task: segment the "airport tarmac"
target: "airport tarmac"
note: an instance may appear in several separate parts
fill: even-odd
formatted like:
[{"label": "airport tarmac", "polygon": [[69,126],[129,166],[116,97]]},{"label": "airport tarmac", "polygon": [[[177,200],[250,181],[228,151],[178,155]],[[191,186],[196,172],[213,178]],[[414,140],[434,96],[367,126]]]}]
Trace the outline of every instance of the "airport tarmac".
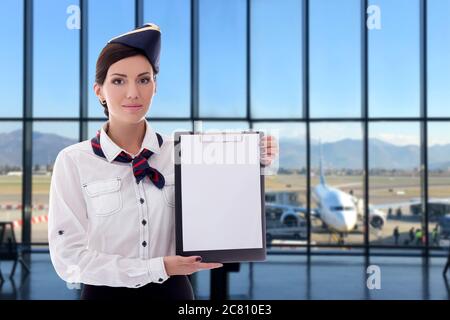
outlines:
[{"label": "airport tarmac", "polygon": [[[372,204],[377,204],[405,202],[420,195],[420,178],[415,176],[405,177],[370,176],[370,198]],[[388,218],[384,227],[380,232],[370,231],[369,236],[370,242],[374,244],[395,245],[393,237],[394,227],[399,226],[400,235],[399,244],[404,245],[409,236],[408,232],[412,228],[421,228],[421,216],[411,216],[410,209],[407,205],[402,207],[402,219]],[[304,205],[305,201],[306,180],[304,175],[278,175],[266,177],[266,191],[297,190],[299,194],[299,199]],[[19,205],[21,201],[21,177],[1,176],[0,181],[0,205],[10,204]],[[362,197],[362,176],[331,176],[326,177],[328,183],[347,192],[353,191],[356,197]],[[50,176],[33,176],[33,202],[35,206],[43,205],[48,207],[48,191],[50,187]],[[439,196],[450,195],[450,177],[430,177],[430,196]],[[312,221],[312,231],[311,238],[315,243],[324,244],[337,242],[328,231],[323,229],[320,222]],[[47,242],[47,223],[39,221],[32,225],[32,242]],[[362,221],[360,221],[358,229],[350,233],[344,239],[345,244],[362,244],[364,238]],[[21,219],[21,210],[8,210],[0,209],[0,221],[16,221]],[[48,210],[32,210],[32,217],[41,217],[46,215]],[[21,227],[16,227],[16,238],[20,240]],[[314,186],[319,180],[314,175],[310,184]],[[436,222],[430,222],[430,232],[434,227]],[[311,202],[314,208],[314,201]],[[397,208],[393,208],[394,213]]]}]

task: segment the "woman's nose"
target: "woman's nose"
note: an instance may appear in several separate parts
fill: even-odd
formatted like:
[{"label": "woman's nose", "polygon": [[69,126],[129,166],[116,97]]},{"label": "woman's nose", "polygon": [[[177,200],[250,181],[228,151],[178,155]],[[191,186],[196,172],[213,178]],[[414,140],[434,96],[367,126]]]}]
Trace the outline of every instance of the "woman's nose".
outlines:
[{"label": "woman's nose", "polygon": [[139,93],[136,85],[134,84],[130,84],[128,87],[127,94],[127,98],[130,99],[137,99],[139,97]]}]

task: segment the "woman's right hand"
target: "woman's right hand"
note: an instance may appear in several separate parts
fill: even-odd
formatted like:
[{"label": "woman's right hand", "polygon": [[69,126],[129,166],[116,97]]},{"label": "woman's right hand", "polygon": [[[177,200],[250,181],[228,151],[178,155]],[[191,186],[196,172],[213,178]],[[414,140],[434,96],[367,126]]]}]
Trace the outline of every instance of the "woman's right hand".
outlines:
[{"label": "woman's right hand", "polygon": [[163,257],[163,259],[167,275],[171,276],[174,275],[189,275],[198,271],[203,270],[218,268],[224,265],[220,263],[201,263],[201,257],[197,256],[191,256],[185,257],[177,255],[175,256],[167,256]]}]

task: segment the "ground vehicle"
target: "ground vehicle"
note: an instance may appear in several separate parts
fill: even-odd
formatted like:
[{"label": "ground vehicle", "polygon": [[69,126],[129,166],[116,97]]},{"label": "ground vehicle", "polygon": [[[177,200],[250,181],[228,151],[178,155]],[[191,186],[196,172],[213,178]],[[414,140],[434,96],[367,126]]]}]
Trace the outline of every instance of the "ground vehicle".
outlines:
[{"label": "ground vehicle", "polygon": [[440,218],[438,223],[439,233],[439,237],[441,240],[444,239],[450,239],[450,214],[446,214]]},{"label": "ground vehicle", "polygon": [[284,205],[273,203],[266,203],[265,207],[266,215],[266,235],[267,243],[270,243],[274,239],[306,239],[307,235],[307,225],[304,216],[303,208],[289,205]]}]

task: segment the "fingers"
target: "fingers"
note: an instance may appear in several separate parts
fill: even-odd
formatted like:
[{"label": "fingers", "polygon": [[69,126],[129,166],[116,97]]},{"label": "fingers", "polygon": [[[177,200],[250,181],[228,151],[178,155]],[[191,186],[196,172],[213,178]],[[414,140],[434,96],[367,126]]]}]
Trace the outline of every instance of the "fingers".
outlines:
[{"label": "fingers", "polygon": [[262,158],[260,162],[262,165],[267,166],[271,164],[272,160],[273,159],[267,158]]},{"label": "fingers", "polygon": [[279,152],[277,148],[271,148],[269,149],[262,149],[261,152],[260,157],[263,158],[267,158],[271,159],[275,157],[278,153]]},{"label": "fingers", "polygon": [[197,265],[199,269],[212,269],[216,268],[223,267],[223,264],[221,263],[198,263],[198,265]]},{"label": "fingers", "polygon": [[181,258],[185,260],[183,262],[193,265],[198,269],[212,269],[221,267],[224,265],[221,263],[202,263],[201,260],[202,258],[199,256],[190,256],[188,257],[183,257]]},{"label": "fingers", "polygon": [[261,155],[263,158],[267,157],[271,160],[274,156],[278,154],[278,144],[274,136],[264,136],[261,140],[260,144],[261,150]]},{"label": "fingers", "polygon": [[268,136],[264,136],[261,138],[260,145],[263,147],[268,147],[268,148],[277,146],[277,141],[275,137],[270,135]]},{"label": "fingers", "polygon": [[278,149],[276,148],[269,148],[271,149],[266,149],[261,152],[263,156],[272,156],[277,154],[278,153]]},{"label": "fingers", "polygon": [[196,263],[201,261],[203,259],[199,256],[190,256],[186,257],[182,257],[183,260],[184,258],[184,262],[187,263]]}]

